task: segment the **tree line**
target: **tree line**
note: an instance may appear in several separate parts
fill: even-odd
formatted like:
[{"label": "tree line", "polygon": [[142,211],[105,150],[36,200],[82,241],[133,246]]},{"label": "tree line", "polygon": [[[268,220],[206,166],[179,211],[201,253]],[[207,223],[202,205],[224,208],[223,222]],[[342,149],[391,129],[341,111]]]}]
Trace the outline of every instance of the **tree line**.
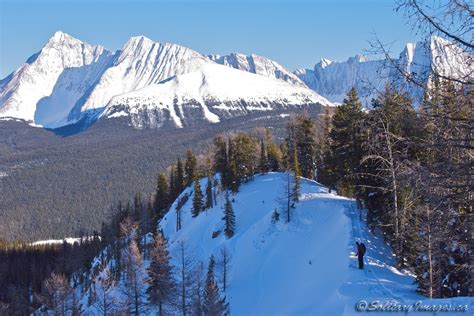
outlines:
[{"label": "tree line", "polygon": [[325,128],[325,134],[318,146],[318,180],[328,186],[337,188],[339,193],[356,198],[367,210],[367,221],[372,229],[381,229],[396,255],[399,267],[408,268],[415,272],[420,292],[430,297],[472,296],[470,272],[472,268],[470,253],[472,242],[471,230],[472,202],[472,140],[472,86],[455,84],[451,81],[439,79],[433,81],[431,88],[427,90],[420,108],[417,112],[406,94],[388,84],[385,90],[372,104],[373,109],[367,112],[363,110],[355,90],[352,89]]}]

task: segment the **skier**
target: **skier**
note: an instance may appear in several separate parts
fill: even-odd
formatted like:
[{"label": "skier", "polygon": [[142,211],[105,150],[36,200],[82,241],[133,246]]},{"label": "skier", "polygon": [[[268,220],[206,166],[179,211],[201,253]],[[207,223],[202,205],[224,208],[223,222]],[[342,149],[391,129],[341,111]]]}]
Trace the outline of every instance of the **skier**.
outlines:
[{"label": "skier", "polygon": [[364,243],[362,243],[356,242],[357,248],[357,253],[358,259],[359,269],[363,269],[364,264],[363,257],[364,256],[366,251],[366,247]]}]

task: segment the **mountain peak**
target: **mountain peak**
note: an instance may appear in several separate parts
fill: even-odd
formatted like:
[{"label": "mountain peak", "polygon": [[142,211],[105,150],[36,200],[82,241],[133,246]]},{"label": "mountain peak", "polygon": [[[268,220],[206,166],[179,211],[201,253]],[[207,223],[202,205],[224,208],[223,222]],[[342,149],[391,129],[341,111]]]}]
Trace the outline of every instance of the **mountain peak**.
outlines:
[{"label": "mountain peak", "polygon": [[134,36],[130,37],[125,46],[136,46],[140,44],[147,43],[156,43],[153,40],[143,35],[137,35],[139,36]]},{"label": "mountain peak", "polygon": [[319,63],[321,68],[323,68],[323,69],[330,65],[333,62],[330,60],[325,58],[321,58],[320,62]]},{"label": "mountain peak", "polygon": [[76,38],[62,31],[56,31],[53,35],[48,41],[47,45],[55,44],[59,43],[68,42],[83,42]]}]

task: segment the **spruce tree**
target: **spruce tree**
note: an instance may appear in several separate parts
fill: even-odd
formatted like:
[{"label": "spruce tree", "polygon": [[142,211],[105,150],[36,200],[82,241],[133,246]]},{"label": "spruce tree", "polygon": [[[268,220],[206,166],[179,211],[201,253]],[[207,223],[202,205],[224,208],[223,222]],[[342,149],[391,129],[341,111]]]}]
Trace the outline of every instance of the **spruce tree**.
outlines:
[{"label": "spruce tree", "polygon": [[196,158],[191,149],[188,149],[186,153],[185,170],[185,182],[186,186],[187,186],[191,185],[197,173],[197,162]]},{"label": "spruce tree", "polygon": [[341,106],[336,108],[336,112],[332,119],[332,128],[329,133],[330,143],[329,145],[330,157],[327,161],[329,168],[333,174],[330,185],[339,185],[339,190],[343,193],[351,195],[354,193],[355,179],[360,170],[359,168],[361,160],[363,157],[362,144],[363,140],[361,130],[361,124],[364,116],[362,110],[362,105],[357,95],[355,88],[352,88],[347,95]]},{"label": "spruce tree", "polygon": [[154,204],[155,213],[156,215],[156,219],[161,219],[164,215],[165,211],[169,205],[169,193],[168,182],[165,174],[164,173],[160,173],[158,178]]},{"label": "spruce tree", "polygon": [[200,180],[199,177],[195,176],[194,181],[194,182],[193,203],[191,212],[193,217],[197,217],[199,214],[203,209],[203,197],[201,188],[200,184]]},{"label": "spruce tree", "polygon": [[265,141],[261,140],[260,145],[260,154],[259,169],[260,173],[264,174],[268,172],[268,161],[265,143],[263,142]]},{"label": "spruce tree", "polygon": [[172,203],[179,193],[177,193],[176,180],[176,169],[175,165],[171,165],[170,169],[169,178],[169,183],[168,187],[169,193],[169,199],[170,203]]},{"label": "spruce tree", "polygon": [[171,303],[174,298],[176,287],[176,283],[173,276],[173,267],[170,262],[171,258],[168,251],[167,242],[161,231],[157,231],[155,235],[152,247],[150,253],[151,260],[148,269],[148,278],[146,281],[149,286],[146,291],[151,304],[158,305],[159,311],[159,316],[164,314],[163,304]]},{"label": "spruce tree", "polygon": [[301,175],[306,178],[312,179],[314,178],[315,168],[316,140],[315,127],[314,123],[309,116],[305,115],[299,115],[296,119],[292,124],[293,126],[293,130],[294,144],[296,148],[300,167],[301,171]]},{"label": "spruce tree", "polygon": [[243,133],[239,133],[233,140],[234,145],[232,158],[236,168],[236,176],[235,180],[239,181],[242,180],[245,182],[252,178],[255,173],[257,169],[258,158],[257,154],[258,150],[258,141],[253,137],[249,135]]},{"label": "spruce tree", "polygon": [[223,216],[224,224],[224,232],[227,238],[231,238],[234,235],[235,231],[235,214],[232,205],[231,201],[230,201],[228,192],[226,192],[226,199],[224,211],[224,218]]},{"label": "spruce tree", "polygon": [[238,174],[237,167],[236,157],[235,152],[235,147],[232,139],[230,138],[229,137],[228,144],[228,185],[226,189],[228,188],[232,190],[233,193],[237,192],[240,185],[240,178]]},{"label": "spruce tree", "polygon": [[227,148],[227,144],[225,140],[222,136],[218,136],[213,140],[214,146],[214,171],[220,174],[220,178],[221,184],[223,188],[228,188],[230,184],[229,175],[229,165]]},{"label": "spruce tree", "polygon": [[269,170],[275,172],[280,171],[281,165],[281,160],[282,160],[280,151],[278,147],[272,142],[270,142],[267,146],[267,154],[268,160]]},{"label": "spruce tree", "polygon": [[206,195],[205,206],[206,209],[212,208],[214,203],[213,200],[213,189],[212,185],[213,183],[211,174],[209,173],[207,177]]},{"label": "spruce tree", "polygon": [[175,189],[176,187],[176,197],[183,191],[184,187],[184,172],[183,165],[180,159],[181,158],[178,158],[176,166]]}]

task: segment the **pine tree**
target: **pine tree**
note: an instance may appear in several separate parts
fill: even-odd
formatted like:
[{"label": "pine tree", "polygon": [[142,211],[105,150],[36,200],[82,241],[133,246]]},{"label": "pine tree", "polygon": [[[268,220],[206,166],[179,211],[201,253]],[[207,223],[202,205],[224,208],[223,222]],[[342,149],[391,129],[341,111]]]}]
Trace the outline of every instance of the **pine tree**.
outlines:
[{"label": "pine tree", "polygon": [[169,183],[168,187],[169,195],[169,200],[171,204],[172,202],[173,201],[174,201],[179,193],[177,193],[178,191],[176,181],[176,167],[175,165],[171,165],[169,175]]},{"label": "pine tree", "polygon": [[185,182],[186,186],[188,186],[192,184],[194,179],[197,175],[197,162],[196,158],[191,149],[188,149],[186,153],[185,170]]},{"label": "pine tree", "polygon": [[265,144],[263,140],[261,140],[260,145],[260,154],[259,169],[260,173],[264,174],[268,172],[269,167],[269,163],[268,162],[266,148]]},{"label": "pine tree", "polygon": [[274,172],[280,171],[281,167],[281,160],[282,160],[280,151],[278,147],[272,142],[267,143],[267,155],[268,159],[269,169],[270,170]]},{"label": "pine tree", "polygon": [[228,188],[232,190],[233,193],[238,192],[238,188],[240,187],[240,183],[241,179],[240,178],[237,169],[237,165],[235,152],[235,148],[233,140],[229,137],[228,144],[228,165],[227,169],[228,177],[228,186],[224,188]]},{"label": "pine tree", "polygon": [[234,149],[231,157],[235,165],[236,176],[234,180],[239,182],[242,180],[245,182],[251,179],[255,173],[257,169],[258,158],[257,155],[258,142],[255,138],[243,133],[239,133],[233,140],[234,145],[233,149]]},{"label": "pine tree", "polygon": [[209,173],[207,177],[206,195],[205,206],[206,209],[212,208],[214,203],[213,200],[213,196],[212,177],[210,173]]},{"label": "pine tree", "polygon": [[305,115],[300,115],[296,117],[295,121],[290,124],[293,125],[293,130],[294,144],[297,151],[297,155],[299,159],[299,163],[301,170],[301,175],[306,178],[312,179],[314,178],[315,168],[316,140],[315,127],[314,123],[309,116]]},{"label": "pine tree", "polygon": [[160,173],[158,178],[155,198],[154,205],[156,217],[157,220],[161,219],[164,216],[165,212],[169,205],[169,191],[168,182],[165,174],[164,173]]},{"label": "pine tree", "polygon": [[135,195],[134,200],[134,204],[133,217],[135,221],[140,221],[140,217],[142,214],[143,205],[142,204],[141,194],[138,191]]},{"label": "pine tree", "polygon": [[176,166],[175,188],[176,189],[175,194],[175,199],[183,190],[185,185],[183,164],[182,163],[180,159],[181,158],[178,158]]},{"label": "pine tree", "polygon": [[214,171],[220,175],[221,184],[223,188],[229,188],[230,184],[229,173],[229,165],[227,148],[227,144],[225,140],[222,136],[218,136],[213,140],[214,148]]},{"label": "pine tree", "polygon": [[191,212],[193,217],[197,217],[203,209],[203,197],[200,183],[200,179],[196,176],[195,177],[194,182],[193,203]]},{"label": "pine tree", "polygon": [[339,185],[339,191],[344,194],[353,195],[356,177],[355,176],[359,171],[360,162],[363,156],[362,147],[361,123],[364,116],[362,110],[362,105],[357,95],[355,88],[352,88],[347,95],[341,106],[336,108],[336,112],[332,119],[332,128],[329,134],[330,144],[329,143],[330,158],[327,159],[327,165],[333,174],[330,178],[331,182],[329,185]]},{"label": "pine tree", "polygon": [[150,255],[151,261],[148,270],[148,278],[146,281],[148,284],[147,292],[150,303],[158,305],[159,309],[159,314],[160,316],[164,314],[164,309],[163,305],[171,302],[174,297],[174,295],[176,288],[176,283],[173,276],[173,267],[170,262],[171,258],[168,251],[167,242],[162,232],[156,232]]},{"label": "pine tree", "polygon": [[214,272],[215,266],[215,261],[214,256],[211,256],[209,260],[208,270],[204,292],[204,300],[203,305],[204,315],[209,316],[216,316],[227,315],[229,309],[228,305],[225,301],[225,298],[220,297],[219,289],[215,280]]},{"label": "pine tree", "polygon": [[232,205],[231,201],[230,201],[228,192],[226,192],[226,201],[224,211],[224,218],[223,216],[224,224],[224,232],[227,238],[231,238],[234,235],[235,231],[235,216]]}]

